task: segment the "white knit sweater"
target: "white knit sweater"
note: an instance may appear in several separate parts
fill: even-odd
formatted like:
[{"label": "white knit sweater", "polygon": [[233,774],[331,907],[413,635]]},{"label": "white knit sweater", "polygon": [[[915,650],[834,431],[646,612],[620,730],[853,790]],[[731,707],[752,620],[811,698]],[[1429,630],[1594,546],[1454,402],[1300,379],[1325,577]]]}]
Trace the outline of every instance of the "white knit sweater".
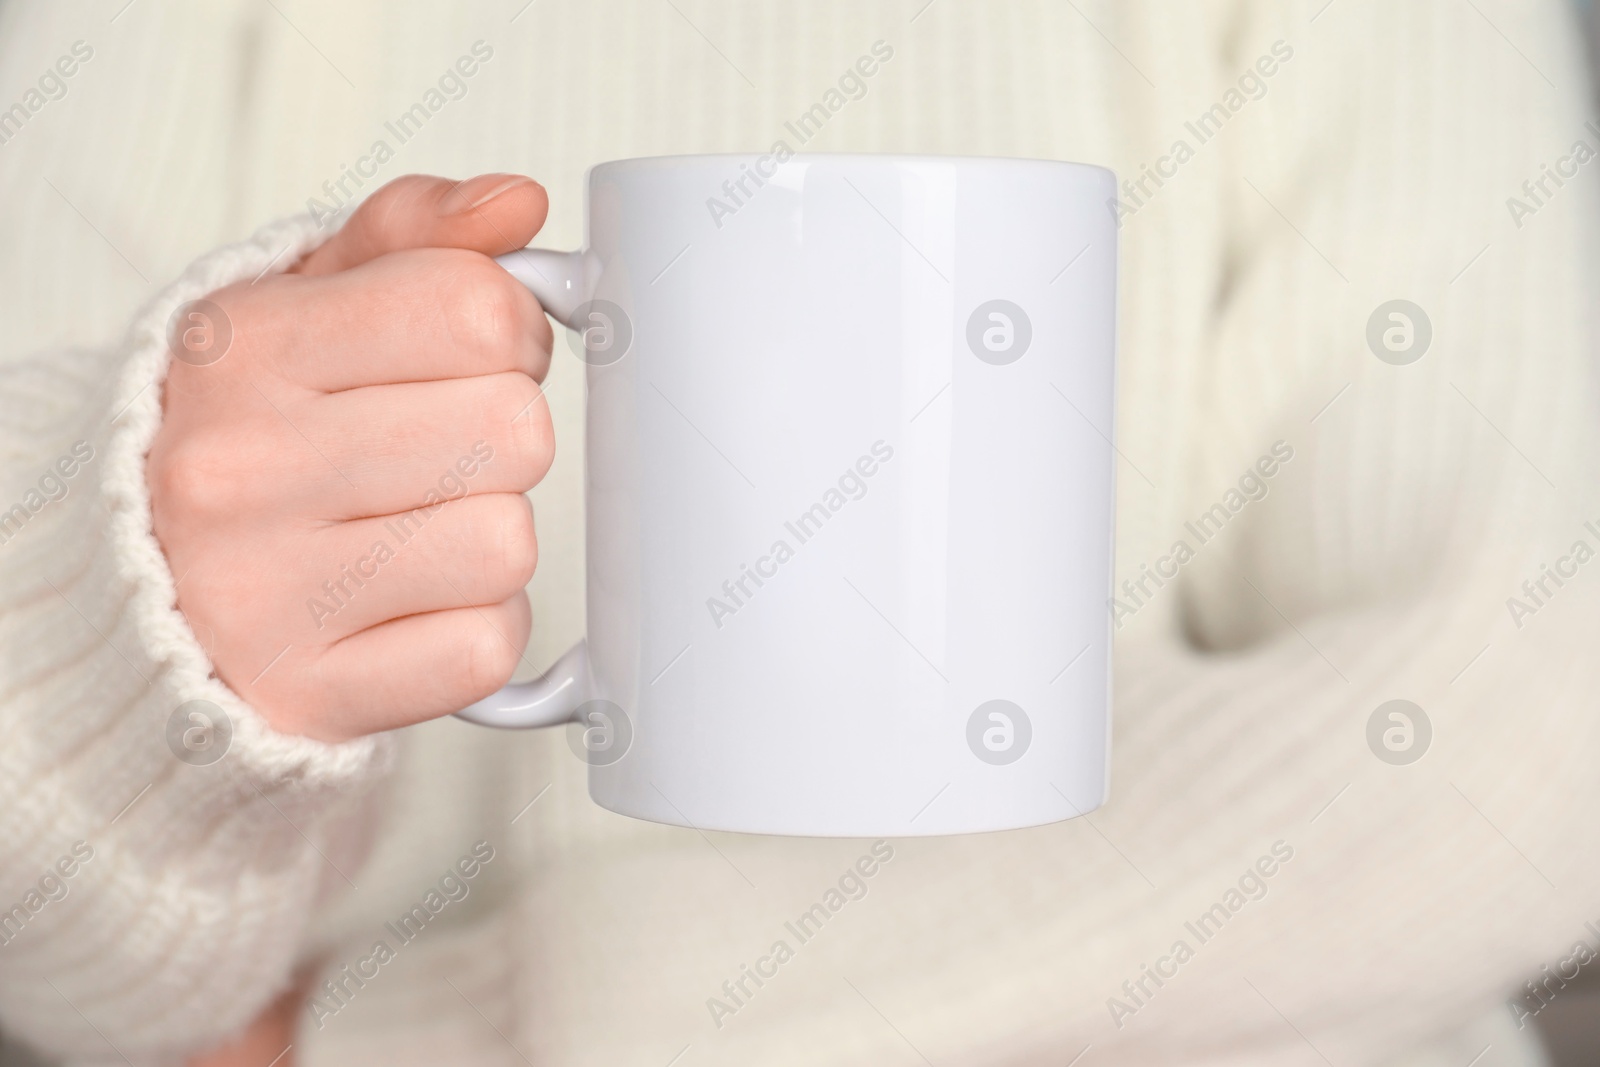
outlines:
[{"label": "white knit sweater", "polygon": [[[1572,147],[1600,139],[1586,124],[1578,36],[1555,3],[988,2],[489,2],[397,14],[389,4],[149,0],[127,8],[0,5],[0,110],[22,101],[29,117],[0,144],[1,512],[21,505],[0,550],[0,909],[23,909],[0,939],[0,1029],[77,1063],[170,1063],[244,1025],[303,966],[338,985],[309,1009],[294,1053],[303,1063],[800,1064],[1394,1064],[1534,1062],[1505,1002],[1600,923],[1600,725],[1593,710],[1600,572],[1562,559],[1594,535],[1597,403],[1587,306],[1598,276],[1593,178]],[[583,168],[624,155],[764,148],[880,38],[895,55],[807,148],[1038,156],[1104,163],[1123,175],[1117,576],[1134,587],[1118,635],[1111,803],[1091,817],[1020,833],[899,842],[866,888],[759,987],[745,975],[871,844],[705,834],[633,822],[594,808],[561,734],[496,735],[452,721],[337,747],[277,734],[210,672],[205,643],[173,609],[175,582],[152,536],[141,458],[159,423],[165,320],[180,301],[287,264],[326,233],[302,217],[182,265],[259,224],[409,172],[526,171],[551,190],[550,246],[579,243]],[[581,380],[560,352],[549,385],[561,456],[534,498],[542,546],[528,674],[582,633]],[[1421,762],[1392,767],[1368,751],[1368,717],[1391,698],[1421,705],[1434,733]],[[234,735],[219,763],[181,763],[166,740],[173,711],[198,698],[225,709]],[[1394,298],[1425,309],[1432,343],[1419,362],[1393,366],[1368,348],[1368,318]],[[480,39],[494,54],[404,145],[385,130]],[[1281,440],[1293,456],[1203,545],[1189,528]],[[389,929],[482,841],[494,855],[412,940]],[[54,93],[26,94],[80,40],[93,52]],[[1146,576],[1183,539],[1195,556],[1160,586]],[[349,176],[385,137],[396,156],[359,185]],[[1201,938],[1191,924],[1235,900],[1225,928]]]}]

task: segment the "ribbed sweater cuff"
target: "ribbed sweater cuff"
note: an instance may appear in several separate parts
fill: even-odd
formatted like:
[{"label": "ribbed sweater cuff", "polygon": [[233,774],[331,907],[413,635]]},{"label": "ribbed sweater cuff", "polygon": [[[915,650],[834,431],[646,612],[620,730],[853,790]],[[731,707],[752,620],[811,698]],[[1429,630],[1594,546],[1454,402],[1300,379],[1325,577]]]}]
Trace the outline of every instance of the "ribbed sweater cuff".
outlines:
[{"label": "ribbed sweater cuff", "polygon": [[[61,446],[40,444],[73,420],[93,452],[61,498],[44,504],[0,549],[0,583],[14,598],[0,619],[0,793],[9,799],[0,814],[0,1017],[9,1033],[75,1063],[168,1063],[215,1044],[240,1028],[287,982],[299,959],[315,901],[327,885],[347,883],[354,863],[333,845],[335,827],[392,761],[393,739],[382,735],[336,745],[279,733],[215,675],[202,643],[176,608],[176,583],[153,532],[144,460],[161,422],[161,387],[168,366],[167,321],[181,304],[238,281],[287,268],[322,238],[308,218],[280,222],[200,260],[148,305],[133,322],[109,405],[90,412],[107,361],[71,355],[5,372],[21,424],[0,431],[8,462],[49,470]],[[59,900],[30,895],[64,858],[74,858]],[[206,720],[226,723],[232,738],[205,734]]]},{"label": "ribbed sweater cuff", "polygon": [[144,473],[146,458],[162,421],[161,391],[171,360],[167,326],[180,306],[234,283],[284,271],[329,236],[305,214],[270,224],[245,241],[216,250],[194,263],[134,319],[126,345],[128,353],[111,407],[113,426],[103,472],[110,546],[119,575],[131,586],[130,611],[136,619],[140,644],[153,662],[170,675],[172,688],[185,700],[202,699],[216,703],[230,719],[234,735],[228,757],[240,771],[275,785],[292,805],[301,794],[350,783],[370,771],[381,743],[368,737],[337,745],[275,732],[259,714],[214,675],[209,658],[176,605],[176,583],[152,529],[150,494]]}]

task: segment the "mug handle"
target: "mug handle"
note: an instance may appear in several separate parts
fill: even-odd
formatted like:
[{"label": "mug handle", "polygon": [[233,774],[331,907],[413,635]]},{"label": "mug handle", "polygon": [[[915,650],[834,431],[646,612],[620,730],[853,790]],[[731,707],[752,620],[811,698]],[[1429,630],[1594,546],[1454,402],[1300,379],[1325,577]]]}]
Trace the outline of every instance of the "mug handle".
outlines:
[{"label": "mug handle", "polygon": [[[582,639],[539,678],[521,683],[514,683],[456,713],[459,718],[482,725],[501,728],[526,728],[557,725],[576,720],[578,709],[590,698],[591,688],[586,642]],[[529,248],[498,257],[496,261],[535,295],[547,313],[564,326],[574,329],[573,317],[590,293],[589,258],[582,252],[561,252]]]}]

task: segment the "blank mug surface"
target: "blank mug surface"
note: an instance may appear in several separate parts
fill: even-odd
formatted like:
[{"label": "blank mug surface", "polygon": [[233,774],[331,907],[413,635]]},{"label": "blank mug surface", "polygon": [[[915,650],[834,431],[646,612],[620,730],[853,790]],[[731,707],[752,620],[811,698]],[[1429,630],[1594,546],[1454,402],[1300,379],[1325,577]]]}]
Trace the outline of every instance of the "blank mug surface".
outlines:
[{"label": "blank mug surface", "polygon": [[575,320],[588,342],[586,473],[589,697],[616,705],[626,738],[589,769],[592,798],[622,814],[678,825],[776,834],[901,836],[998,830],[1056,821],[1093,810],[1106,798],[1109,745],[1116,226],[1108,209],[1115,178],[1100,167],[1043,161],[921,157],[801,155],[782,163],[758,156],[671,157],[602,164],[589,173],[585,298]]}]

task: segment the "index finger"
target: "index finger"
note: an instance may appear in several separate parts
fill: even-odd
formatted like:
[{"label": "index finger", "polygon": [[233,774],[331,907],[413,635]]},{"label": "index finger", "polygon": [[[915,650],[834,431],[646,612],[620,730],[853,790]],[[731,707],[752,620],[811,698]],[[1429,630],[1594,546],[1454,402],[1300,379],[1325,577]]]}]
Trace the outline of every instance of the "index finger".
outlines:
[{"label": "index finger", "polygon": [[387,254],[352,269],[321,277],[279,276],[215,296],[256,350],[272,353],[277,370],[295,384],[327,393],[374,385],[445,380],[517,370],[541,381],[549,366],[554,331],[535,297],[500,266],[483,254],[457,249],[417,249]]}]

